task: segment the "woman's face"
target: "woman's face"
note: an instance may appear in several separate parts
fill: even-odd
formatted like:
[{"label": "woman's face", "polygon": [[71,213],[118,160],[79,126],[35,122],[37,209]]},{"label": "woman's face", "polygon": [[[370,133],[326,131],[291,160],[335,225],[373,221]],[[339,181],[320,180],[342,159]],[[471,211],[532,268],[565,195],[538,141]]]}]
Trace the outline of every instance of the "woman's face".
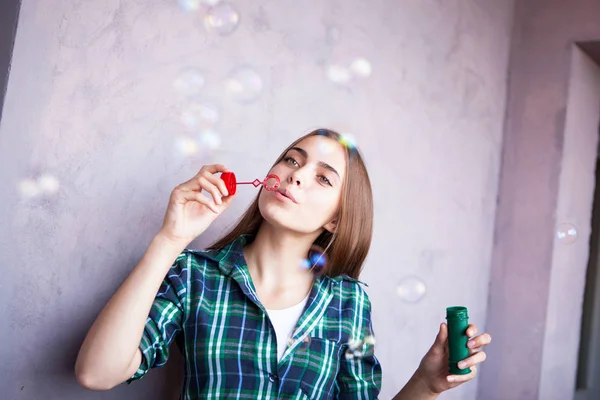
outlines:
[{"label": "woman's face", "polygon": [[344,148],[336,140],[323,136],[311,136],[304,139],[286,153],[280,162],[270,170],[268,174],[275,174],[280,178],[281,184],[277,191],[261,190],[259,197],[259,209],[264,219],[271,225],[302,233],[312,233],[322,228],[329,230],[334,229],[336,216],[341,196],[341,190],[346,171],[346,156]]}]

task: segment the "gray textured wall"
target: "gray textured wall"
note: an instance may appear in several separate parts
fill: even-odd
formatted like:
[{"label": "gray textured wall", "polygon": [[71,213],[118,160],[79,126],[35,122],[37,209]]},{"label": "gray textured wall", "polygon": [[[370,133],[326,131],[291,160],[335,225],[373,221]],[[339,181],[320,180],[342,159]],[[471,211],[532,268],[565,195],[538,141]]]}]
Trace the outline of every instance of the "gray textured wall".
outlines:
[{"label": "gray textured wall", "polygon": [[[0,179],[10,190],[0,191],[0,263],[3,267],[0,296],[4,329],[0,330],[0,357],[5,361],[0,368],[0,386],[10,399],[164,399],[169,365],[139,382],[107,393],[87,392],[77,386],[72,371],[77,349],[97,313],[137,261],[160,225],[170,190],[206,163],[222,162],[248,180],[262,175],[285,145],[311,128],[325,125],[353,135],[364,152],[374,186],[376,210],[374,243],[362,278],[370,284],[378,353],[384,368],[383,399],[391,397],[410,376],[434,338],[446,305],[468,305],[472,319],[484,328],[499,169],[512,7],[512,1],[479,0],[459,1],[408,0],[398,1],[232,1],[240,16],[238,28],[226,36],[206,29],[203,9],[184,12],[175,1],[28,1],[22,5],[11,74],[0,132]],[[232,207],[194,246],[203,246],[234,221],[256,192],[246,187]],[[194,94],[181,93],[173,83],[187,66],[199,69],[205,85]],[[427,292],[416,304],[405,301],[397,294],[404,277],[418,275]],[[474,399],[477,381],[444,395],[448,399]],[[228,79],[239,66],[250,66],[261,79],[242,73],[236,82]],[[418,295],[423,285],[403,288]]]},{"label": "gray textured wall", "polygon": [[[595,0],[532,0],[516,2],[507,103],[507,114],[490,286],[488,329],[494,333],[494,345],[487,351],[490,361],[482,371],[479,384],[479,397],[486,400],[525,399],[559,400],[572,398],[583,296],[583,287],[589,242],[595,144],[597,140],[598,106],[598,72],[592,62],[575,48],[574,43],[600,40],[600,3]],[[556,227],[563,222],[573,223],[579,231],[578,239],[569,246],[556,240]]]}]

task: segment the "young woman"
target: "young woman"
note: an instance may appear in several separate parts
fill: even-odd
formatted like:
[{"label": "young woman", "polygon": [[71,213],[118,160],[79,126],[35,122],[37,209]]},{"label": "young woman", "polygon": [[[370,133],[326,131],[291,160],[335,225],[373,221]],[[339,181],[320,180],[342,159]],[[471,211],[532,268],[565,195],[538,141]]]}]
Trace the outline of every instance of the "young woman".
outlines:
[{"label": "young woman", "polygon": [[[282,183],[277,191],[262,190],[234,228],[226,235],[204,251],[184,249],[205,230],[235,200],[217,174],[229,171],[222,165],[203,166],[196,176],[173,190],[162,226],[138,264],[98,316],[81,347],[75,368],[78,381],[87,389],[102,390],[143,377],[151,368],[164,365],[169,357],[169,345],[175,340],[185,359],[185,371],[181,398],[278,399],[373,399],[378,397],[382,380],[380,363],[368,347],[372,344],[371,305],[366,293],[357,279],[371,244],[373,209],[370,181],[359,151],[334,131],[321,129],[310,133],[291,144],[276,161],[268,173],[278,175]],[[472,355],[463,362],[473,370],[469,375],[448,376],[447,327],[442,323],[437,338],[415,373],[395,399],[432,399],[443,391],[474,378],[477,364],[486,359],[482,348],[492,340],[487,333],[474,338],[477,328],[472,324],[467,332]],[[316,245],[323,254],[313,254]]]}]

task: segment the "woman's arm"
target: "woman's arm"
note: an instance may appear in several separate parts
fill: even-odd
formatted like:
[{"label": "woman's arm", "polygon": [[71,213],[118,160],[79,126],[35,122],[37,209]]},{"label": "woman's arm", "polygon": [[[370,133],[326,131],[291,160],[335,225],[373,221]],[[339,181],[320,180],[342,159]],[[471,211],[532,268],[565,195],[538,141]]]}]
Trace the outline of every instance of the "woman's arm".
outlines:
[{"label": "woman's arm", "polygon": [[146,320],[156,295],[167,273],[179,254],[183,251],[187,243],[173,241],[159,234],[152,241],[142,258],[103,309],[90,329],[82,345],[76,362],[75,369],[78,382],[84,387],[94,390],[107,390],[121,383],[133,375],[140,365],[142,357],[139,347]]},{"label": "woman's arm", "polygon": [[392,400],[432,400],[437,398],[439,394],[433,393],[419,375],[418,370],[410,379],[407,383],[402,389]]}]

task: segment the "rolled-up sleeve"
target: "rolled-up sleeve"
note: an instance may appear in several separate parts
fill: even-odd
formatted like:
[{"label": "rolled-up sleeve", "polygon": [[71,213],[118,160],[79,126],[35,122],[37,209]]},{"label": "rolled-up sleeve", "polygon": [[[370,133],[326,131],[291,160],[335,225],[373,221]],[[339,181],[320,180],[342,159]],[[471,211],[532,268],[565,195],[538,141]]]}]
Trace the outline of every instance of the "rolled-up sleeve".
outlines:
[{"label": "rolled-up sleeve", "polygon": [[357,285],[355,317],[353,323],[352,330],[355,334],[353,339],[360,343],[360,349],[354,354],[349,347],[341,354],[340,368],[336,380],[336,385],[338,389],[337,399],[377,399],[382,388],[382,369],[380,363],[374,354],[374,333],[371,320],[371,303],[365,291]]},{"label": "rolled-up sleeve", "polygon": [[188,295],[187,283],[189,279],[189,255],[184,250],[178,257],[168,272],[155,298],[146,321],[139,347],[142,354],[142,360],[140,366],[133,376],[127,380],[127,384],[141,378],[152,368],[163,366],[167,362],[169,355],[169,347],[176,335],[181,331],[184,319],[186,299]]}]

